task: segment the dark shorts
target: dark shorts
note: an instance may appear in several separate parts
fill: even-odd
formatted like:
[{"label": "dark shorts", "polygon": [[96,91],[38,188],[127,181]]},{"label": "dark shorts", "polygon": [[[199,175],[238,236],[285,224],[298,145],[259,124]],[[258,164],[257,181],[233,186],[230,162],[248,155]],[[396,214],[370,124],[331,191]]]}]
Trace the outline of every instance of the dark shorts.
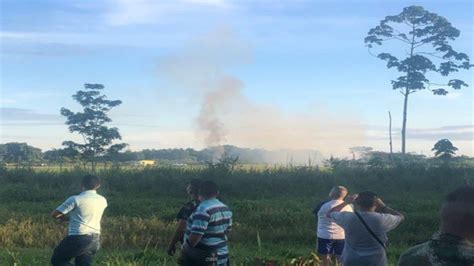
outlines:
[{"label": "dark shorts", "polygon": [[325,239],[317,237],[318,251],[317,249],[318,253],[326,255],[327,254],[334,254],[338,256],[340,256],[341,255],[344,248],[344,240]]},{"label": "dark shorts", "polygon": [[182,266],[217,266],[218,257],[216,250],[209,250],[201,249],[194,247],[192,247],[187,243],[183,245],[180,257],[178,259],[178,264]]},{"label": "dark shorts", "polygon": [[[65,237],[58,245],[54,250],[53,255],[51,259],[51,264],[54,266],[63,266],[74,265],[87,266],[92,265],[93,258],[100,246],[100,237],[96,234],[91,235],[73,235]],[[73,258],[75,260],[73,265],[71,262]]]}]

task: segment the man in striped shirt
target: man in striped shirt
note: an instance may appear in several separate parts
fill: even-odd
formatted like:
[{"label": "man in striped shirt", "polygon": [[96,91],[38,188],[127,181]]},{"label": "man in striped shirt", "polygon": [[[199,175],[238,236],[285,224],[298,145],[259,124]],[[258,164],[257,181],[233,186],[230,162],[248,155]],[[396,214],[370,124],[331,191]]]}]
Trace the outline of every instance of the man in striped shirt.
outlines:
[{"label": "man in striped shirt", "polygon": [[184,243],[182,253],[179,261],[181,265],[190,265],[194,266],[203,265],[228,265],[229,259],[229,252],[227,244],[227,234],[232,225],[232,213],[228,207],[216,198],[219,194],[217,185],[211,181],[204,181],[201,185],[199,192],[199,196],[201,202],[187,222],[187,227],[184,238]]}]

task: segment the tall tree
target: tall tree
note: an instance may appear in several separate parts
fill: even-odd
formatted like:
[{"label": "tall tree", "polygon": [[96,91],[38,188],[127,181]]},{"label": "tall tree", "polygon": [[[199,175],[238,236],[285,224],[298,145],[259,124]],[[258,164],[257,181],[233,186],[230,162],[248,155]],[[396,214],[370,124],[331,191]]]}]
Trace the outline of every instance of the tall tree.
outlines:
[{"label": "tall tree", "polygon": [[83,112],[73,112],[65,108],[61,108],[61,114],[66,117],[66,123],[69,127],[71,133],[77,133],[82,136],[84,143],[78,143],[71,141],[64,141],[62,145],[78,150],[85,161],[91,163],[92,171],[95,171],[96,161],[97,157],[102,155],[111,147],[126,147],[124,143],[111,145],[114,140],[122,138],[117,127],[107,127],[106,124],[112,121],[108,116],[108,112],[113,108],[121,104],[121,100],[108,100],[106,96],[100,93],[105,87],[101,84],[84,84],[85,90],[79,90],[72,98],[79,103],[83,108]]},{"label": "tall tree", "polygon": [[458,79],[451,79],[445,84],[431,82],[426,75],[430,72],[438,73],[442,76],[446,76],[461,69],[468,69],[472,67],[468,56],[464,53],[455,51],[449,43],[460,36],[460,31],[451,25],[447,19],[434,13],[430,13],[420,6],[411,6],[403,9],[400,14],[386,17],[375,27],[369,31],[365,41],[370,50],[374,45],[383,46],[399,53],[382,52],[375,56],[387,62],[387,68],[394,68],[402,74],[396,80],[392,80],[392,88],[399,91],[404,97],[402,132],[402,154],[406,153],[406,132],[408,100],[409,95],[420,90],[429,89],[436,95],[447,95],[449,87],[456,90],[468,85],[463,81]]},{"label": "tall tree", "polygon": [[433,148],[432,149],[435,153],[435,157],[437,157],[443,159],[449,159],[453,157],[458,149],[458,148],[453,145],[448,139],[442,139],[438,141],[437,141]]}]

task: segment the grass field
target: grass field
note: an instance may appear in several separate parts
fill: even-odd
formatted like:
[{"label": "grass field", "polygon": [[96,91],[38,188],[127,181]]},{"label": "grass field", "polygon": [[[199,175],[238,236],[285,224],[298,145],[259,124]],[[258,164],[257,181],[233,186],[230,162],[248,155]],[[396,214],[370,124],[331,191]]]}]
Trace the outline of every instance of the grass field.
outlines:
[{"label": "grass field", "polygon": [[[174,217],[180,206],[187,200],[184,188],[187,181],[193,178],[206,178],[215,180],[221,188],[221,199],[230,206],[234,213],[234,229],[230,237],[231,260],[237,265],[253,265],[260,260],[278,261],[279,265],[288,264],[292,259],[300,257],[308,258],[315,247],[315,219],[311,212],[314,205],[325,198],[331,186],[338,184],[347,186],[352,193],[370,189],[380,194],[387,204],[406,213],[407,219],[403,224],[389,235],[390,247],[388,252],[390,264],[394,265],[399,255],[405,248],[428,239],[438,226],[437,211],[444,195],[458,186],[473,181],[474,171],[473,167],[451,168],[447,167],[433,168],[415,166],[368,170],[362,167],[325,170],[314,168],[290,168],[256,169],[248,168],[226,171],[220,169],[152,168],[132,170],[110,170],[99,172],[104,181],[100,193],[108,199],[109,204],[103,220],[103,246],[95,260],[98,265],[175,265],[175,259],[165,254],[166,246],[175,226]],[[0,265],[47,265],[53,248],[66,233],[66,225],[54,222],[48,216],[51,210],[69,196],[78,192],[80,180],[84,172],[78,171],[45,171],[1,169],[0,177]]]}]

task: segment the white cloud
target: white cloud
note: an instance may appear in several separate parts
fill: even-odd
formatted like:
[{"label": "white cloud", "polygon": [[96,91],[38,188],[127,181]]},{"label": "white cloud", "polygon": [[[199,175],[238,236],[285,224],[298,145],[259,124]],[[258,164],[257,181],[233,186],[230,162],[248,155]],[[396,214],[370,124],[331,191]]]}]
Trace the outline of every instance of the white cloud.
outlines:
[{"label": "white cloud", "polygon": [[118,0],[113,2],[112,8],[110,13],[106,14],[106,20],[110,25],[115,26],[121,26],[131,24],[143,24],[150,23],[156,21],[163,15],[164,11],[168,8],[166,5],[154,3],[152,1],[142,0]]},{"label": "white cloud", "polygon": [[105,16],[106,22],[112,26],[123,26],[137,24],[151,24],[164,23],[164,20],[176,14],[193,10],[195,8],[203,7],[216,8],[228,8],[232,6],[225,0],[190,0],[168,1],[138,0],[114,0],[110,2],[110,11]]},{"label": "white cloud", "polygon": [[38,112],[35,110],[20,108],[16,108],[0,107],[0,115],[2,123],[7,121],[10,122],[22,122],[26,121],[43,122],[54,122],[59,120],[61,116],[54,114],[47,114]]},{"label": "white cloud", "polygon": [[224,0],[182,0],[182,2],[185,2],[193,4],[207,5],[211,6],[222,7],[229,7],[230,5],[228,1]]}]

